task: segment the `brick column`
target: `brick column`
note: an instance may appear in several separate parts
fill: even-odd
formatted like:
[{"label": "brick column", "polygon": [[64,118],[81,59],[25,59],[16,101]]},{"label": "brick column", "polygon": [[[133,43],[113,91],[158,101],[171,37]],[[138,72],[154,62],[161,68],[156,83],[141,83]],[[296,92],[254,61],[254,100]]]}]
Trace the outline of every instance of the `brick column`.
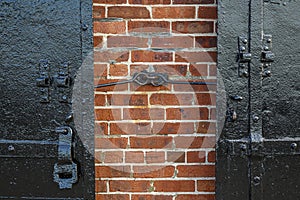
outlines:
[{"label": "brick column", "polygon": [[[214,199],[215,161],[215,94],[216,86],[180,84],[168,84],[156,87],[151,85],[141,86],[135,83],[126,84],[95,89],[95,102],[96,124],[95,140],[96,172],[96,195],[98,200],[153,200],[173,200]],[[94,0],[94,37],[95,85],[111,82],[129,80],[134,73],[145,70],[166,73],[170,79],[186,82],[193,81],[203,81],[216,82],[216,4],[215,0]]]}]

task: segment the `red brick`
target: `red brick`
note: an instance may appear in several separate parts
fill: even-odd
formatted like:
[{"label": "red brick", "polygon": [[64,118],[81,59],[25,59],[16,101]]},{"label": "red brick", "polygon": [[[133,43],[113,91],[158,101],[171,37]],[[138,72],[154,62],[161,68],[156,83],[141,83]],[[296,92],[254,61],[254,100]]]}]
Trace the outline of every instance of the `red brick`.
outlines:
[{"label": "red brick", "polygon": [[198,180],[197,183],[197,190],[200,192],[215,192],[215,181],[213,180]]},{"label": "red brick", "polygon": [[110,134],[113,135],[130,134],[140,135],[151,134],[151,128],[150,123],[111,123],[110,126]]},{"label": "red brick", "polygon": [[177,195],[176,200],[215,200],[215,195],[211,194],[194,194],[196,195],[188,194],[179,194],[181,195]]},{"label": "red brick", "polygon": [[134,200],[172,200],[173,198],[173,196],[165,195],[140,195],[141,194],[137,195],[133,194],[131,199]]},{"label": "red brick", "polygon": [[165,153],[163,152],[146,152],[146,163],[161,163],[165,162]]},{"label": "red brick", "polygon": [[144,106],[148,105],[148,96],[145,94],[131,94],[133,95],[127,94],[115,94],[111,95],[107,95],[107,101],[108,105],[126,106]]},{"label": "red brick", "polygon": [[198,12],[198,18],[211,19],[217,19],[217,7],[213,6],[215,7],[208,7],[200,6]]},{"label": "red brick", "polygon": [[129,0],[129,4],[138,4],[147,5],[162,4],[170,4],[171,2],[171,0]]},{"label": "red brick", "polygon": [[154,136],[150,137],[130,137],[130,144],[131,148],[151,149],[156,149],[171,148],[172,146],[172,137],[160,136],[162,137],[157,136]]},{"label": "red brick", "polygon": [[210,111],[210,120],[216,120],[216,109],[215,108],[211,108]]},{"label": "red brick", "polygon": [[209,75],[212,76],[217,76],[217,69],[216,65],[210,65],[209,68]]},{"label": "red brick", "polygon": [[150,18],[150,14],[146,7],[137,7],[119,6],[111,6],[113,7],[108,7],[108,17],[117,17],[127,19],[131,19],[146,18]]},{"label": "red brick", "polygon": [[106,4],[123,4],[127,3],[127,0],[93,0],[93,3]]},{"label": "red brick", "polygon": [[216,162],[216,152],[214,151],[212,151],[208,153],[208,162]]},{"label": "red brick", "polygon": [[191,94],[173,94],[160,93],[156,94],[152,94],[150,97],[150,104],[153,105],[192,105],[193,101],[193,95]]},{"label": "red brick", "polygon": [[111,166],[113,167],[105,166],[96,166],[95,168],[96,178],[106,178],[121,177],[125,177],[129,178],[131,175],[130,171],[130,166]]},{"label": "red brick", "polygon": [[102,94],[95,94],[94,98],[95,106],[104,106],[106,102],[106,95]]},{"label": "red brick", "polygon": [[102,44],[103,40],[103,36],[94,36],[94,47],[98,48],[102,48],[103,46],[103,42]]},{"label": "red brick", "polygon": [[96,200],[129,200],[130,198],[129,199],[129,194],[96,194]]},{"label": "red brick", "polygon": [[[216,89],[216,85],[195,85],[179,84],[175,84],[173,85],[174,91],[189,92],[198,92],[202,91],[200,92],[209,91],[215,91]],[[216,80],[203,80],[200,82],[205,82],[216,83]]]},{"label": "red brick", "polygon": [[121,109],[110,109],[106,108],[108,109],[96,109],[95,112],[95,120],[106,121],[122,120],[121,119]]},{"label": "red brick", "polygon": [[153,124],[153,134],[193,134],[194,132],[194,123],[175,122],[174,123],[170,122],[160,123],[162,122],[156,122],[154,123]]},{"label": "red brick", "polygon": [[104,18],[105,16],[105,7],[103,6],[93,6],[93,16],[94,20],[96,18]]},{"label": "red brick", "polygon": [[112,76],[128,76],[128,66],[124,64],[111,64],[109,70],[109,75]]},{"label": "red brick", "polygon": [[187,152],[187,162],[190,163],[204,163],[205,161],[206,156],[206,152],[204,151],[194,151],[192,152]]},{"label": "red brick", "polygon": [[103,152],[104,162],[105,163],[122,163],[124,158],[123,153],[122,151],[110,151],[106,152]]},{"label": "red brick", "polygon": [[198,36],[200,37],[195,37],[195,42],[196,40],[195,46],[199,48],[212,48],[217,47],[217,40],[216,36]]},{"label": "red brick", "polygon": [[108,127],[107,123],[95,123],[95,134],[96,136],[100,136],[107,135],[108,133]]},{"label": "red brick", "polygon": [[129,57],[129,52],[127,51],[114,52],[112,51],[95,51],[94,54],[94,62],[105,62],[109,63],[113,61],[115,62],[119,62],[128,61]]},{"label": "red brick", "polygon": [[190,65],[189,69],[192,76],[208,76],[208,68],[207,64],[193,64],[191,65]]},{"label": "red brick", "polygon": [[132,51],[132,62],[162,62],[173,61],[173,53],[167,52],[159,52],[151,51],[135,50],[137,51]]},{"label": "red brick", "polygon": [[96,180],[95,183],[95,192],[107,192],[107,181],[100,180]]},{"label": "red brick", "polygon": [[180,177],[214,177],[215,175],[215,166],[213,165],[179,165],[181,166],[177,166],[178,173],[177,176]]},{"label": "red brick", "polygon": [[184,163],[185,161],[185,152],[167,152],[167,162],[178,163]]},{"label": "red brick", "polygon": [[203,134],[207,133],[212,134],[216,133],[216,123],[212,122],[200,122],[196,125],[197,133],[199,133]]},{"label": "red brick", "polygon": [[107,42],[107,47],[111,48],[112,47],[131,47],[140,48],[144,48],[148,47],[148,38],[137,37],[133,36],[110,36],[112,37],[108,37]]},{"label": "red brick", "polygon": [[146,165],[144,166],[134,166],[133,169],[134,172],[133,177],[136,178],[168,178],[173,177],[175,171],[175,167],[173,166],[166,166],[158,165],[160,166],[150,165]]},{"label": "red brick", "polygon": [[124,21],[95,21],[94,24],[94,33],[99,33],[112,34],[116,34],[125,33],[126,29],[126,25]]},{"label": "red brick", "polygon": [[171,19],[182,18],[186,19],[189,18],[195,18],[195,7],[190,6],[180,7],[171,6],[173,7],[162,6],[164,7],[153,7],[152,10],[152,14],[153,18],[173,18]]},{"label": "red brick", "polygon": [[208,109],[206,108],[168,108],[166,111],[167,116],[167,120],[207,120],[208,118]]},{"label": "red brick", "polygon": [[164,110],[159,108],[125,108],[123,111],[123,119],[128,120],[163,120],[164,118]]},{"label": "red brick", "polygon": [[109,183],[110,192],[147,192],[150,188],[151,186],[149,181],[139,180],[140,181],[134,180],[111,180]]},{"label": "red brick", "polygon": [[194,192],[195,190],[195,181],[191,180],[182,180],[178,181],[170,180],[167,180],[163,181],[155,181],[154,183],[155,191],[158,192]]},{"label": "red brick", "polygon": [[170,32],[170,22],[162,21],[129,21],[128,24],[128,31],[131,32],[155,32],[153,33],[162,32]]},{"label": "red brick", "polygon": [[153,37],[152,40],[152,45],[150,45],[154,48],[173,48],[192,48],[194,44],[194,41],[192,37],[184,36],[175,36],[171,37]]},{"label": "red brick", "polygon": [[185,136],[178,136],[180,137],[175,137],[174,139],[176,147],[177,148],[188,148],[192,149],[205,148],[214,148],[215,146],[216,140],[215,142],[215,137],[203,137]]},{"label": "red brick", "polygon": [[216,105],[216,94],[212,93],[196,93],[196,102],[194,102],[198,105]]},{"label": "red brick", "polygon": [[169,84],[162,86],[156,86],[154,87],[151,85],[140,86],[140,85],[133,83],[134,84],[130,84],[130,91],[141,91],[145,92],[144,91],[148,92],[153,91],[170,91],[171,89],[171,84]]},{"label": "red brick", "polygon": [[201,52],[197,51],[195,52],[179,51],[181,52],[176,52],[175,57],[175,61],[178,62],[186,62],[190,63],[201,62],[216,62],[217,57],[217,53],[215,52]]},{"label": "red brick", "polygon": [[145,157],[143,152],[141,151],[130,151],[128,152],[129,151],[125,152],[125,162],[128,163],[144,163],[144,157]]},{"label": "red brick", "polygon": [[123,149],[127,148],[128,139],[126,138],[96,138],[95,141],[95,148],[98,149]]},{"label": "red brick", "polygon": [[[178,64],[172,65],[174,64],[169,64],[163,65],[164,64],[160,65],[153,65],[155,72],[164,73],[168,74],[170,76],[185,76],[187,73],[187,64]],[[141,71],[146,70],[149,68],[149,65],[137,65],[135,64],[130,66],[130,73],[131,77],[132,75]]]},{"label": "red brick", "polygon": [[214,4],[214,0],[173,0],[173,4]]},{"label": "red brick", "polygon": [[208,21],[181,21],[183,22],[177,21],[179,22],[172,22],[172,28],[173,32],[188,33],[213,33],[214,31],[214,22]]},{"label": "red brick", "polygon": [[107,74],[107,64],[94,64],[94,78],[106,78]]}]

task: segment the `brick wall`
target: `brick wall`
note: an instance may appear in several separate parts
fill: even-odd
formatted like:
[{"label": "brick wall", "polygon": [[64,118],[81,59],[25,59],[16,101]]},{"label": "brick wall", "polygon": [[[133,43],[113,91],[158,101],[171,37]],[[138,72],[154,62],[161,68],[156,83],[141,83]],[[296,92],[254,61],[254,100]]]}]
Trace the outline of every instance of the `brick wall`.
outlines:
[{"label": "brick wall", "polygon": [[[95,92],[96,131],[95,135],[96,177],[96,195],[98,200],[110,199],[115,200],[185,200],[202,199],[209,200],[214,199],[215,161],[215,86],[180,84],[167,84],[159,87],[149,86],[140,86],[134,83],[98,88]],[[216,0],[94,0],[93,14],[94,20],[94,38],[95,84],[99,84],[130,79],[133,74],[145,70],[159,72],[168,74],[170,79],[186,82],[193,81],[204,81],[215,82],[216,74]]]}]

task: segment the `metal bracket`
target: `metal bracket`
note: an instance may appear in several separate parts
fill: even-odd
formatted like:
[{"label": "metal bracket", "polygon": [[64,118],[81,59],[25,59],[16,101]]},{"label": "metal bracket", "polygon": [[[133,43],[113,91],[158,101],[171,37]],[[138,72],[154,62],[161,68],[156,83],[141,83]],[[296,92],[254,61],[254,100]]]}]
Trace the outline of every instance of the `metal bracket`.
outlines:
[{"label": "metal bracket", "polygon": [[78,175],[77,164],[73,162],[72,157],[72,144],[73,132],[72,128],[71,128],[67,126],[62,126],[64,127],[58,127],[55,132],[59,134],[58,155],[58,161],[59,162],[54,165],[54,170],[53,174],[54,182],[58,182],[60,190],[61,189],[71,189],[73,184],[77,182],[78,180]]},{"label": "metal bracket", "polygon": [[275,54],[271,51],[272,49],[272,35],[264,35],[263,38],[263,48],[261,56],[261,61],[263,64],[263,70],[262,75],[263,77],[267,77],[271,76],[271,71],[270,66],[271,68],[271,63],[273,62],[275,58]]},{"label": "metal bracket", "polygon": [[251,52],[250,54],[248,51],[249,47],[249,43],[247,38],[245,37],[241,37],[241,35],[238,39],[238,52],[239,50],[238,57],[238,65],[239,63],[238,72],[240,77],[247,77],[249,76],[248,71],[248,66],[246,63],[250,62],[252,58]]},{"label": "metal bracket", "polygon": [[43,103],[49,103],[50,101],[50,86],[52,81],[50,75],[50,69],[48,60],[41,60],[38,68],[39,72],[39,76],[36,80],[36,84],[40,89],[41,97],[40,102]]},{"label": "metal bracket", "polygon": [[69,64],[67,61],[60,66],[58,74],[55,78],[55,82],[57,87],[58,87],[59,95],[59,101],[62,103],[68,103],[69,101],[69,97],[67,93],[66,92],[67,88],[68,88],[71,86],[72,82],[72,78],[70,77],[69,70]]}]

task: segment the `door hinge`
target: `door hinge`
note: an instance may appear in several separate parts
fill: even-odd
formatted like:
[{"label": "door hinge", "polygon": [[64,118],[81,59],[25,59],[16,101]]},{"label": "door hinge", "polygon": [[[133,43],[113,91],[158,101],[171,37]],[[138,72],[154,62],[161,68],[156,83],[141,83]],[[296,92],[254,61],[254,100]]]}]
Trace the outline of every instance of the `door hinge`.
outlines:
[{"label": "door hinge", "polygon": [[249,76],[248,71],[248,67],[247,63],[248,63],[251,61],[252,57],[251,53],[249,51],[249,43],[247,37],[240,36],[238,39],[238,65],[239,63],[238,72],[240,77],[247,77]]},{"label": "door hinge", "polygon": [[263,77],[267,77],[271,76],[271,64],[274,60],[275,59],[275,55],[272,51],[272,35],[267,35],[267,34],[263,36],[263,42],[262,40],[263,49],[261,54],[262,70],[262,75]]},{"label": "door hinge", "polygon": [[73,161],[72,157],[73,153],[73,147],[72,149],[73,143],[73,129],[67,126],[62,126],[64,127],[58,127],[55,132],[59,134],[58,149],[58,161],[54,166],[54,171],[53,173],[54,181],[58,183],[60,189],[71,189],[73,184],[77,182],[78,180],[78,175],[77,164]]},{"label": "door hinge", "polygon": [[36,80],[36,84],[40,89],[41,96],[40,101],[42,103],[49,103],[50,101],[50,87],[52,80],[50,76],[50,68],[48,60],[41,60],[38,67],[39,75],[39,76]]}]

